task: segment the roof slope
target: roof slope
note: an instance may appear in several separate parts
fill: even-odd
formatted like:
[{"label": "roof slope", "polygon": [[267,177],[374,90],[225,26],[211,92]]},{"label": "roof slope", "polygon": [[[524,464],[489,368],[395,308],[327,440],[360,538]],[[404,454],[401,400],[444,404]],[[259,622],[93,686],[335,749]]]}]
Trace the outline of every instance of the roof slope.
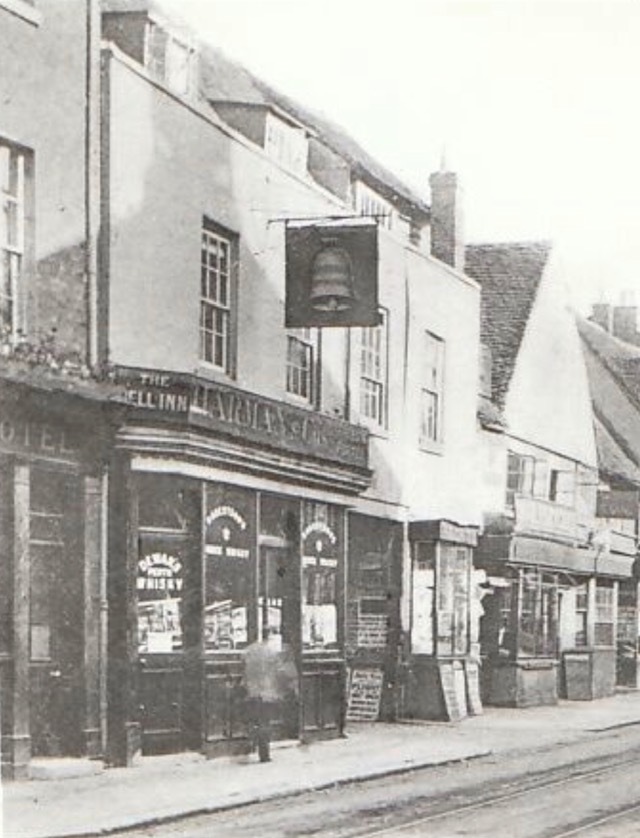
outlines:
[{"label": "roof slope", "polygon": [[350,164],[358,175],[367,175],[386,190],[389,199],[409,203],[416,210],[428,215],[429,207],[421,197],[376,160],[339,126],[321,114],[305,107],[252,74],[246,67],[228,57],[219,49],[208,44],[202,44],[200,58],[202,94],[215,108],[216,101],[278,107],[315,132],[330,147]]},{"label": "roof slope", "polygon": [[606,427],[604,423],[596,417],[594,424],[599,467],[600,471],[611,477],[640,486],[640,468],[627,454]]},{"label": "roof slope", "polygon": [[549,256],[551,246],[549,242],[518,242],[512,243],[468,245],[465,251],[465,271],[481,284],[481,341],[490,348],[492,361],[491,378],[492,399],[499,408],[503,408],[519,350]]},{"label": "roof slope", "polygon": [[582,339],[595,354],[599,356],[610,372],[623,386],[631,398],[640,406],[640,347],[625,342],[613,336],[592,321],[576,317],[578,329]]},{"label": "roof slope", "polygon": [[582,341],[596,423],[596,436],[601,469],[637,483],[640,469],[640,348],[625,343],[610,335],[599,326],[580,317],[575,317]]}]

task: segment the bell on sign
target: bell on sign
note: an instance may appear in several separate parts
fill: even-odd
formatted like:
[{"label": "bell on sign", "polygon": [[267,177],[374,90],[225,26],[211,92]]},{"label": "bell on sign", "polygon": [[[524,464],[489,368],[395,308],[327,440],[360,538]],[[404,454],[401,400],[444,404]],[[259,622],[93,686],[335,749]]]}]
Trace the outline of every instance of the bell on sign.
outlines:
[{"label": "bell on sign", "polygon": [[310,292],[310,303],[312,308],[317,311],[330,312],[341,312],[351,309],[355,301],[353,285],[353,270],[348,252],[338,246],[336,239],[327,239],[327,246],[318,252],[314,260],[311,271]]},{"label": "bell on sign", "polygon": [[285,325],[293,328],[321,326],[373,326],[379,324],[378,301],[378,248],[376,224],[355,219],[350,223],[288,223],[286,227],[286,302]]}]

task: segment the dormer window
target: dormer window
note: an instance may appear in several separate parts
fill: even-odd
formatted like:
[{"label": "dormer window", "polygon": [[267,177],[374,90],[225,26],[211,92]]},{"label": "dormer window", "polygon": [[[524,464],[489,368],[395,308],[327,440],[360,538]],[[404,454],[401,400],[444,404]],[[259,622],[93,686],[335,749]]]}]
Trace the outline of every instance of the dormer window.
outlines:
[{"label": "dormer window", "polygon": [[166,29],[155,22],[149,21],[147,25],[145,48],[145,65],[153,76],[164,83],[177,95],[186,95],[191,91],[194,72],[195,50],[186,40],[182,40],[169,33]]},{"label": "dormer window", "polygon": [[291,171],[301,175],[307,172],[308,145],[307,136],[303,127],[288,122],[269,111],[267,115],[265,137],[265,150],[270,157]]},{"label": "dormer window", "polygon": [[377,218],[379,225],[390,230],[396,228],[397,214],[392,205],[373,190],[361,182],[357,182],[355,188],[354,197],[355,211],[363,216],[369,216]]}]

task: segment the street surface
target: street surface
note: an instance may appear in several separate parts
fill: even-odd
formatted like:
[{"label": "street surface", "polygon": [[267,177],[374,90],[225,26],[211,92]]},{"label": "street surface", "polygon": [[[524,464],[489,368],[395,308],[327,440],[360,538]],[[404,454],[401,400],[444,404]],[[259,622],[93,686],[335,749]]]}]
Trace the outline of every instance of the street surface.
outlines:
[{"label": "street surface", "polygon": [[445,838],[468,836],[475,838],[611,838],[640,838],[640,726],[631,725],[606,733],[594,734],[582,742],[493,758],[486,758],[413,772],[196,817],[122,833],[133,838],[301,838],[351,838],[355,836],[383,836]]}]

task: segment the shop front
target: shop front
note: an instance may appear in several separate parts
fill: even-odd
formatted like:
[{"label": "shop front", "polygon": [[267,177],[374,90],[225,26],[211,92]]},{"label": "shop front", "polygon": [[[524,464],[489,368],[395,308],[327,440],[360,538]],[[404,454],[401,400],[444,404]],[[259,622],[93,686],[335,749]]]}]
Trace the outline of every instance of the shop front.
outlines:
[{"label": "shop front", "polygon": [[104,571],[103,526],[106,461],[109,433],[104,406],[90,384],[79,388],[84,395],[71,395],[73,383],[59,387],[48,381],[40,389],[5,380],[0,381],[0,665],[3,778],[27,778],[32,757],[102,757],[106,723],[101,709],[103,702],[104,649],[103,642]]},{"label": "shop front", "polygon": [[475,644],[477,633],[475,626],[478,594],[473,567],[473,550],[477,543],[477,527],[459,525],[445,520],[411,522],[408,530],[411,555],[411,584],[412,596],[410,644],[405,691],[404,714],[409,717],[442,720],[459,720],[467,715],[481,712],[478,677],[478,659]]},{"label": "shop front", "polygon": [[[269,636],[295,667],[297,683],[284,689],[271,720],[273,738],[306,739],[341,735],[344,723],[345,681],[346,516],[351,497],[368,483],[366,434],[341,421],[314,415],[314,440],[301,437],[310,412],[215,384],[219,398],[233,398],[244,410],[208,413],[189,408],[179,415],[134,407],[119,442],[120,478],[128,504],[117,513],[127,518],[126,562],[113,566],[111,589],[128,629],[113,628],[111,654],[125,665],[114,665],[110,701],[115,736],[111,743],[113,761],[128,762],[138,749],[147,754],[196,749],[211,755],[247,750],[250,731],[244,677],[244,650]],[[261,426],[254,419],[259,411],[271,414]]]},{"label": "shop front", "polygon": [[479,560],[487,573],[491,593],[483,600],[484,612],[481,625],[481,648],[483,664],[483,689],[485,701],[490,704],[521,707],[556,703],[559,697],[577,700],[586,700],[613,694],[616,676],[616,642],[619,581],[625,570],[615,557],[602,556],[588,544],[582,547],[525,536],[485,536],[480,539]]}]

